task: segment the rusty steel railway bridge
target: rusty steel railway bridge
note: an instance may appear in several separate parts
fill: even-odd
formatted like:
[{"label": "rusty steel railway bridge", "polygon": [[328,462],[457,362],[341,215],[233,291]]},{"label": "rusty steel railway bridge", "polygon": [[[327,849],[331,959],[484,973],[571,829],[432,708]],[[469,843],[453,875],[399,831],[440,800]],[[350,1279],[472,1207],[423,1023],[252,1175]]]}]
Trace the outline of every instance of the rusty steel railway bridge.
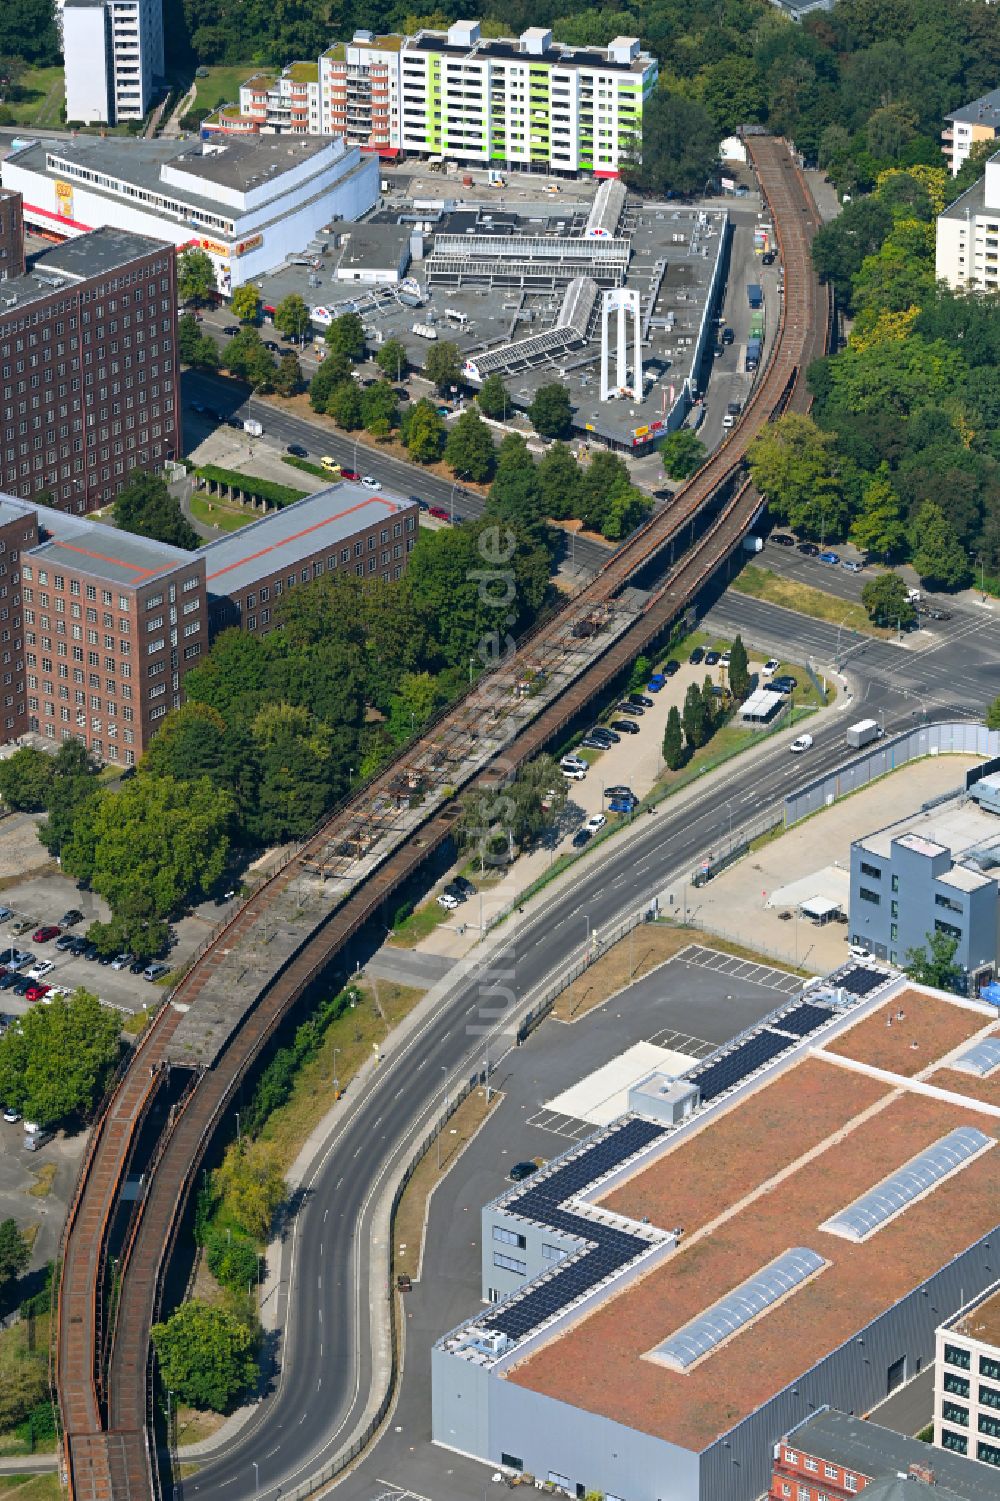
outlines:
[{"label": "rusty steel railway bridge", "polygon": [[[832,307],[812,270],[809,245],[820,220],[804,179],[782,139],[749,135],[747,146],[778,237],[786,287],[772,354],[736,429],[667,506],[628,539],[591,582],[403,751],[391,765],[358,790],[322,824],[207,942],[113,1083],[95,1125],[64,1228],[53,1371],[63,1420],[65,1477],[74,1501],[159,1501],[160,1485],[154,1428],[150,1329],[160,1311],[164,1278],[191,1185],[225,1106],[289,1009],[386,899],[448,837],[456,810],[455,789],[498,786],[518,765],[552,742],[697,596],[746,535],[762,503],[743,473],[747,449],[755,435],[785,410],[808,408],[803,369],[828,346]],[[156,1140],[113,1267],[108,1265],[112,1224],[122,1222],[121,1193],[140,1137]],[[657,565],[662,576],[647,594],[628,589],[631,581]],[[525,677],[547,685],[533,698],[518,690]],[[674,565],[674,549],[687,535],[690,543]]]}]

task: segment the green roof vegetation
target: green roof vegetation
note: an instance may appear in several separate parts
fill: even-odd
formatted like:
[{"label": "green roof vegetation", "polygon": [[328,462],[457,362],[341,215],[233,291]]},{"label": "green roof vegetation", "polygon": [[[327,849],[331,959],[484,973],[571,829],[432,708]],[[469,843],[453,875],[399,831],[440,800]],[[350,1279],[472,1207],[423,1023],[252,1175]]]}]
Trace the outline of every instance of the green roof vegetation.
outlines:
[{"label": "green roof vegetation", "polygon": [[288,77],[297,82],[318,82],[319,71],[318,64],[309,62],[299,61],[289,65],[285,72]]}]

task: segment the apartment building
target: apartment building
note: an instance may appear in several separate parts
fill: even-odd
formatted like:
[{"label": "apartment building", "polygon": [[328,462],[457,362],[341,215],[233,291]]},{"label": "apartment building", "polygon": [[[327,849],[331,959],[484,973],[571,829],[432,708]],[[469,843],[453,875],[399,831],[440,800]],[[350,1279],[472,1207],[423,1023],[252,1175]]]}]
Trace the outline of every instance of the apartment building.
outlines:
[{"label": "apartment building", "polygon": [[[459,20],[445,31],[421,30],[411,37],[358,31],[351,42],[334,44],[318,61],[321,131],[388,158],[403,152],[438,157],[465,165],[615,177],[632,138],[641,134],[643,105],[657,81],[657,62],[634,37],[617,37],[606,47],[570,47],[553,41],[551,30],[534,26],[515,38],[483,38],[478,22]],[[207,124],[223,132],[293,130],[297,127],[272,106],[275,80],[257,76],[243,85],[239,110],[224,110]]]},{"label": "apartment building", "polygon": [[956,175],[968,158],[974,146],[982,142],[996,140],[1000,131],[1000,89],[996,89],[947,116],[945,126],[942,132],[942,151],[952,175]]},{"label": "apartment building", "polygon": [[163,0],[65,0],[63,11],[63,37],[65,61],[66,117],[68,122],[113,124],[143,119],[152,104],[157,85],[164,72]]},{"label": "apartment building", "polygon": [[985,163],[984,175],[941,213],[936,220],[936,242],[935,275],[953,289],[973,289],[994,292],[1000,288],[1000,152]]},{"label": "apartment building", "polygon": [[419,509],[414,502],[369,490],[355,482],[342,482],[323,489],[232,533],[207,544],[198,555],[205,563],[212,634],[234,625],[261,636],[274,627],[276,607],[286,593],[326,574],[350,572],[359,577],[392,581],[401,578],[418,536]]},{"label": "apartment building", "polygon": [[[955,1316],[943,1323],[937,1333],[934,1404],[934,1444],[1000,1471],[1000,1281],[969,1303]],[[1000,1064],[1000,1042],[987,1038],[979,1047],[992,1050],[992,1056],[985,1059],[987,1067],[979,1071],[980,1077],[995,1076]],[[1000,1476],[997,1477],[997,1490],[1000,1495]]]},{"label": "apartment building", "polygon": [[319,135],[322,131],[320,99],[319,63],[293,62],[280,75],[255,74],[240,87],[239,109],[227,108],[220,112],[221,129],[231,129],[236,133]]},{"label": "apartment building", "polygon": [[60,509],[83,513],[111,500],[134,468],[156,469],[180,450],[179,373],[175,338],[176,274],[173,248],[146,237],[110,228],[97,230],[48,251],[36,260],[30,273],[3,281],[0,301],[0,489],[27,500],[47,491]]},{"label": "apartment building", "polygon": [[20,193],[0,188],[0,281],[24,276],[25,268],[23,209],[23,201]]}]

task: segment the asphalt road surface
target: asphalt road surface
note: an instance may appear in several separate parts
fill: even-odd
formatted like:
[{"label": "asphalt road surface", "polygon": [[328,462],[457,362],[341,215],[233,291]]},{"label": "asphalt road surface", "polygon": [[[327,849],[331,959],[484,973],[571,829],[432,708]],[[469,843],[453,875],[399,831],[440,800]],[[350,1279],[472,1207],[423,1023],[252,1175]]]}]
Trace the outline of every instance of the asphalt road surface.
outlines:
[{"label": "asphalt road surface", "polygon": [[[293,1233],[294,1265],[286,1269],[289,1303],[280,1379],[237,1441],[184,1484],[189,1497],[255,1495],[270,1501],[315,1472],[340,1449],[365,1406],[372,1377],[367,1305],[370,1237],[375,1199],[403,1152],[420,1117],[434,1109],[448,1086],[483,1064],[484,1044],[480,1033],[482,977],[474,973],[456,980],[435,1014],[381,1068],[314,1173]],[[844,716],[816,728],[814,745],[807,758],[792,758],[778,745],[769,758],[743,767],[737,760],[727,777],[725,803],[714,786],[676,812],[667,807],[642,821],[648,826],[629,844],[603,846],[600,858],[582,862],[580,877],[571,890],[525,917],[500,958],[516,1007],[549,973],[555,956],[567,959],[589,926],[599,930],[642,905],[727,837],[730,807],[736,826],[778,804],[794,786],[844,761]],[[887,734],[909,726],[915,713],[973,713],[993,693],[998,631],[991,618],[964,617],[901,646],[842,633],[840,646],[867,714],[883,714]],[[723,599],[710,618],[720,628],[739,629],[754,642],[800,656],[804,648],[822,662],[832,661],[838,629],[734,594]],[[385,1476],[381,1444],[358,1473]],[[408,1369],[403,1383],[428,1381],[427,1369]]]}]

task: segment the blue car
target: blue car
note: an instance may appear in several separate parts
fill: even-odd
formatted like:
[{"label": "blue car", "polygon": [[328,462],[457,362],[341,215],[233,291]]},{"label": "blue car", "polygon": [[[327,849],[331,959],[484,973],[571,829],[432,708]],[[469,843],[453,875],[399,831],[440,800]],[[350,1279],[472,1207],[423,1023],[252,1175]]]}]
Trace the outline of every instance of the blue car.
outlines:
[{"label": "blue car", "polygon": [[651,693],[658,693],[665,685],[665,678],[661,676],[657,676],[650,679],[647,685],[647,691]]},{"label": "blue car", "polygon": [[833,566],[838,565],[840,561],[839,555],[831,551],[825,551],[818,554],[818,561],[825,564]]},{"label": "blue car", "polygon": [[637,800],[630,800],[622,798],[613,798],[608,805],[611,812],[621,814],[629,814],[634,810]]}]

